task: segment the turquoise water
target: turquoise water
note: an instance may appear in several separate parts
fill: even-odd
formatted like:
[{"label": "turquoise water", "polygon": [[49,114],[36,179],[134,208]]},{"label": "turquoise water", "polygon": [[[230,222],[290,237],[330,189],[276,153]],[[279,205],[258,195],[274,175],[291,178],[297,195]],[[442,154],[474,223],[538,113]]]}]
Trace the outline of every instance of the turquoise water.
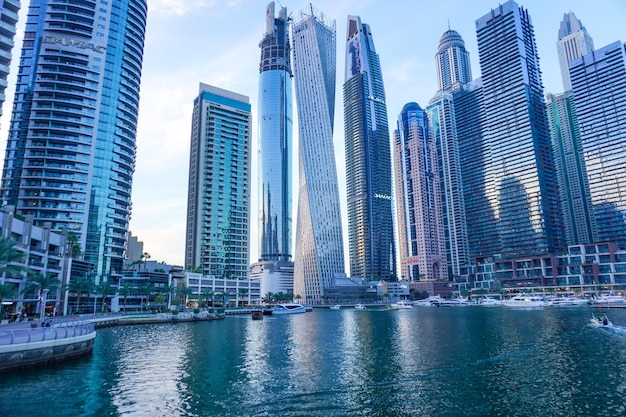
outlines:
[{"label": "turquoise water", "polygon": [[98,330],[93,355],[64,364],[0,375],[0,415],[22,416],[517,416],[626,416],[626,310],[608,310],[614,329],[595,329],[586,324],[593,310],[588,307],[518,310],[501,307],[425,308],[394,311],[316,310],[306,314],[272,317],[256,322],[247,317],[228,317],[222,321],[117,327]]}]

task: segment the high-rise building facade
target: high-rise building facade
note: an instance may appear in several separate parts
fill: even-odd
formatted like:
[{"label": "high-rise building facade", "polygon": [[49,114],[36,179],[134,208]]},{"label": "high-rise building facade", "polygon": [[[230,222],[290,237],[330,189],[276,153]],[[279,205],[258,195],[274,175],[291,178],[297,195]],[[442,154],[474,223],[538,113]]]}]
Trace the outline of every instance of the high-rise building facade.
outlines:
[{"label": "high-rise building facade", "polygon": [[471,71],[469,54],[465,48],[465,44],[459,33],[449,29],[441,37],[436,58],[436,65],[439,90],[426,109],[431,126],[433,139],[436,144],[438,160],[438,168],[442,198],[442,207],[446,238],[448,275],[460,275],[461,266],[469,262],[468,238],[461,170],[461,156],[459,152],[459,141],[457,129],[457,117],[464,117],[465,113],[456,111],[455,104],[455,97],[464,92],[467,84],[471,82]]},{"label": "high-rise building facade", "polygon": [[569,73],[569,62],[593,51],[594,49],[593,41],[580,20],[578,20],[573,12],[565,13],[558,33],[557,50],[564,91],[568,91],[572,89],[571,79]]},{"label": "high-rise building facade", "polygon": [[575,109],[572,91],[571,90],[559,95],[547,94],[547,111],[559,188],[560,199],[567,244],[572,245],[588,244],[597,242],[597,235],[590,194],[588,177],[583,153],[579,127]]},{"label": "high-rise building facade", "polygon": [[626,188],[623,183],[626,176],[626,133],[623,127],[626,123],[626,46],[620,40],[574,60],[569,63],[569,68],[580,135],[588,179],[598,242],[626,242]]},{"label": "high-rise building facade", "polygon": [[7,78],[9,73],[12,56],[12,51],[14,44],[13,40],[16,33],[16,26],[18,19],[18,14],[20,7],[20,0],[0,0],[0,19],[2,23],[0,26],[0,117],[2,114],[2,106],[5,100],[5,90],[7,86]]},{"label": "high-rise building facade", "polygon": [[318,302],[323,299],[324,289],[331,285],[334,277],[345,274],[342,229],[338,186],[333,141],[336,70],[336,34],[335,21],[316,11],[311,7],[300,12],[294,20],[292,33],[293,53],[293,65],[299,129],[299,193],[294,266],[294,294],[309,302]]},{"label": "high-rise building facade", "polygon": [[130,0],[111,2],[67,0],[39,0],[30,3],[18,73],[12,119],[8,137],[2,182],[3,205],[14,205],[19,215],[34,215],[36,225],[41,226],[49,222],[54,230],[66,229],[76,234],[86,262],[94,263],[97,280],[118,276],[122,269],[131,209],[131,187],[135,163],[139,92],[147,11],[147,0]]},{"label": "high-rise building facade", "polygon": [[292,129],[292,78],[288,18],[286,8],[281,8],[277,17],[275,17],[274,1],[267,6],[266,19],[266,31],[260,44],[261,50],[258,121],[259,131],[260,209],[259,214],[260,260],[290,261],[292,248],[292,168],[293,164]]},{"label": "high-rise building facade", "polygon": [[375,49],[372,35],[369,25],[361,23],[360,17],[348,15],[345,78],[343,89],[346,165],[348,228],[351,277],[368,280],[377,280],[396,281],[395,252],[393,218],[391,153],[385,94],[379,57]]},{"label": "high-rise building facade", "polygon": [[292,227],[292,202],[293,132],[291,49],[289,34],[289,20],[286,7],[280,8],[276,17],[275,2],[270,2],[266,9],[266,30],[259,45],[261,49],[258,118],[259,146],[258,152],[259,170],[259,251],[258,261],[251,266],[251,278],[260,280],[261,295],[293,292]]},{"label": "high-rise building facade", "polygon": [[501,5],[476,21],[479,56],[483,86],[483,103],[482,126],[485,145],[485,187],[486,197],[494,211],[500,243],[498,253],[507,258],[548,254],[561,252],[565,246],[556,177],[547,119],[534,31],[528,12],[511,0]]},{"label": "high-rise building facade", "polygon": [[397,217],[400,246],[401,279],[410,281],[425,280],[447,280],[448,275],[446,255],[446,247],[443,216],[441,203],[440,180],[438,173],[437,148],[429,124],[426,112],[416,103],[408,103],[404,107],[398,119],[397,128],[394,132],[394,164]]},{"label": "high-rise building facade", "polygon": [[185,257],[185,267],[194,269],[217,278],[231,278],[244,279],[248,277],[249,259],[250,164],[251,110],[248,97],[212,86],[200,83],[199,95],[194,101],[191,137],[186,238]]}]

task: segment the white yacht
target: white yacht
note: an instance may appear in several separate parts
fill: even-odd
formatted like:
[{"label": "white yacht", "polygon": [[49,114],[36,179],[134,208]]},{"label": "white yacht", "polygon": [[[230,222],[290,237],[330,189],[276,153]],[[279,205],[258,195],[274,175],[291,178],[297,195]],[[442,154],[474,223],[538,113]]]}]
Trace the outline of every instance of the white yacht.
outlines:
[{"label": "white yacht", "polygon": [[594,298],[588,301],[589,304],[595,305],[600,304],[598,305],[611,304],[626,304],[626,297],[620,295],[616,295],[612,294],[610,295],[601,295]]},{"label": "white yacht", "polygon": [[588,300],[584,298],[573,296],[567,296],[563,297],[555,297],[550,300],[553,306],[574,306],[586,304],[588,303]]},{"label": "white yacht", "polygon": [[437,296],[430,296],[424,299],[413,301],[413,305],[416,306],[434,306],[436,302],[437,303],[443,300],[443,298],[439,295],[435,295]]},{"label": "white yacht", "polygon": [[482,297],[477,300],[477,305],[486,307],[497,306],[501,306],[502,304],[502,300],[500,300],[493,298],[485,296]]},{"label": "white yacht", "polygon": [[399,301],[391,304],[392,307],[400,309],[412,309],[414,308],[412,303],[406,300],[401,300]]},{"label": "white yacht", "polygon": [[338,310],[341,309],[341,305],[332,305],[331,304],[330,309],[334,310]]},{"label": "white yacht", "polygon": [[471,303],[465,298],[461,297],[456,297],[458,298],[454,298],[446,299],[442,298],[442,299],[437,301],[433,301],[432,304],[439,307],[458,307],[467,306]]},{"label": "white yacht", "polygon": [[357,310],[366,310],[366,306],[362,304],[357,304],[353,307]]},{"label": "white yacht", "polygon": [[305,313],[306,311],[304,306],[298,303],[292,302],[287,303],[281,303],[272,305],[271,315],[295,314],[300,313]]},{"label": "white yacht", "polygon": [[538,307],[542,307],[551,305],[551,303],[544,300],[543,296],[539,295],[527,294],[520,294],[502,302],[503,305],[507,307],[520,307],[525,308]]}]

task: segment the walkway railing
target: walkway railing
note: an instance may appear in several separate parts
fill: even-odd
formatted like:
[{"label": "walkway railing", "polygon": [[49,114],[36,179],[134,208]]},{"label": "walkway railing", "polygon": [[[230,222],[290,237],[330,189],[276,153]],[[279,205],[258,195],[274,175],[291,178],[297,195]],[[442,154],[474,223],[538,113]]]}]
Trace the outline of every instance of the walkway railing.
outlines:
[{"label": "walkway railing", "polygon": [[23,328],[16,328],[9,330],[0,330],[0,346],[34,342],[46,341],[64,339],[86,335],[95,332],[94,323],[79,323],[81,324],[49,327]]}]

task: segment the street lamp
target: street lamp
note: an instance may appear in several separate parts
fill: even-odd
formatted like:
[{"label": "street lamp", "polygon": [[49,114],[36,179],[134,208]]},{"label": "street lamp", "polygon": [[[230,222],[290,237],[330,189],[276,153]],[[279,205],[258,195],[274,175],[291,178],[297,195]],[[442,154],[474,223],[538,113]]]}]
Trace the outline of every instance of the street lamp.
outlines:
[{"label": "street lamp", "polygon": [[95,290],[93,291],[94,295],[94,308],[93,312],[94,318],[96,313],[97,296],[97,291]]},{"label": "street lamp", "polygon": [[43,291],[42,295],[40,299],[41,304],[40,309],[40,324],[42,327],[44,323],[45,307],[46,309],[47,296],[49,289],[43,289]]}]

